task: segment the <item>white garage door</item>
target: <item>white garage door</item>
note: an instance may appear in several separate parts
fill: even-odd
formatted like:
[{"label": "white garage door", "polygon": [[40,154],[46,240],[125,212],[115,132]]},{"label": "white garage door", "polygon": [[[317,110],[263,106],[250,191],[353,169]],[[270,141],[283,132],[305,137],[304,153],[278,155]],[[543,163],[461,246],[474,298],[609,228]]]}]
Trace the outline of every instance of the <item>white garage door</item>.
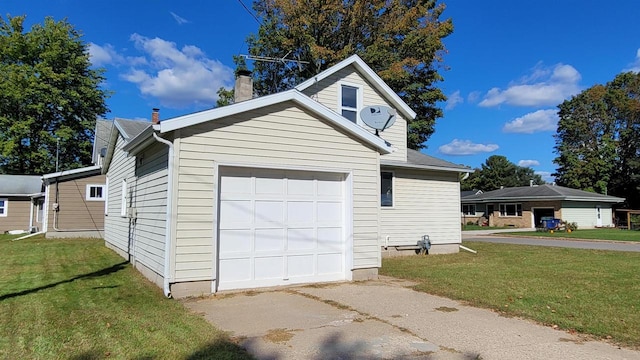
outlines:
[{"label": "white garage door", "polygon": [[229,168],[221,171],[219,213],[219,274],[218,290],[232,289],[339,280],[345,279],[344,201],[344,175],[336,174],[270,170]]}]

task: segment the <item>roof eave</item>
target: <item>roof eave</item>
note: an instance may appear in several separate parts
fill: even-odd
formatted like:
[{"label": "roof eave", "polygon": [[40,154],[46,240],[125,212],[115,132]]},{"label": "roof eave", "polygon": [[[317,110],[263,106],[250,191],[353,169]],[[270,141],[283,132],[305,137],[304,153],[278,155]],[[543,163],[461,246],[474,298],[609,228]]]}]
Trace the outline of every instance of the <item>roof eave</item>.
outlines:
[{"label": "roof eave", "polygon": [[147,128],[139,134],[132,139],[122,147],[123,151],[124,151],[130,154],[135,154],[150,144],[155,141],[152,136],[154,132],[154,127],[152,126]]},{"label": "roof eave", "polygon": [[65,179],[79,177],[86,173],[97,172],[97,174],[101,173],[101,165],[95,165],[93,166],[87,167],[69,170],[53,173],[43,175],[42,178],[46,183],[51,179]]},{"label": "roof eave", "polygon": [[380,164],[381,166],[402,168],[406,168],[422,170],[427,170],[442,171],[462,173],[468,173],[473,172],[473,169],[467,168],[448,167],[413,164],[399,162],[389,161],[385,161],[381,160]]}]

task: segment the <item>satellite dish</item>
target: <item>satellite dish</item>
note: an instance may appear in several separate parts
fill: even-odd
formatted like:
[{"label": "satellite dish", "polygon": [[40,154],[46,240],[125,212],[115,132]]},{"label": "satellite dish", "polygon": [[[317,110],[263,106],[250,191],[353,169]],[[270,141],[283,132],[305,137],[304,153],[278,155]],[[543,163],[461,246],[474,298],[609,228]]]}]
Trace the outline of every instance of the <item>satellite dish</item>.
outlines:
[{"label": "satellite dish", "polygon": [[386,106],[378,105],[373,106],[368,106],[363,108],[360,112],[360,117],[365,124],[371,128],[376,129],[376,134],[378,130],[382,131],[390,127],[395,123],[396,117],[396,110]]}]

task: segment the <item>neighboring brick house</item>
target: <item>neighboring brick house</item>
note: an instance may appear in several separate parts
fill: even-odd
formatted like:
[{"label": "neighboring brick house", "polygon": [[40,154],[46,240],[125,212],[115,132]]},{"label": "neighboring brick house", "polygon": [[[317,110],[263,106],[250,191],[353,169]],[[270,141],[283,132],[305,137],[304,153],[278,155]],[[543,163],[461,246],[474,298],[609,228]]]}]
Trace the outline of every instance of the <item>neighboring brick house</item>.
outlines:
[{"label": "neighboring brick house", "polygon": [[624,198],[604,195],[548,184],[544,185],[506,188],[477,194],[468,195],[461,198],[461,219],[463,223],[481,221],[484,217],[488,222],[488,226],[512,226],[522,228],[530,228],[541,227],[542,217],[552,217],[561,219],[565,221],[578,223],[578,228],[613,227],[613,218],[612,205],[624,201]]}]

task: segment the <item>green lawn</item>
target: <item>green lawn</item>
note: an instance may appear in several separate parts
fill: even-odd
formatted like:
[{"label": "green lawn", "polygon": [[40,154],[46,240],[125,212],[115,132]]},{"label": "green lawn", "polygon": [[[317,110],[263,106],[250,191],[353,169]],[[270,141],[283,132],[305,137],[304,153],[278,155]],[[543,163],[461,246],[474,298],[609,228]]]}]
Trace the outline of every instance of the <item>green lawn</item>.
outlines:
[{"label": "green lawn", "polygon": [[611,337],[612,341],[635,348],[640,348],[640,253],[613,252],[484,243],[465,242],[466,246],[478,251],[477,255],[464,252],[458,254],[393,258],[383,259],[382,274],[417,281],[416,290],[464,301],[473,306],[494,309],[505,314],[529,318],[548,325],[556,325],[563,329],[605,338]]},{"label": "green lawn", "polygon": [[522,232],[506,233],[507,235],[528,236],[535,236],[557,238],[591,239],[609,240],[616,241],[640,241],[640,231],[634,230],[625,230],[612,228],[608,229],[579,229],[570,233],[565,231],[543,232],[532,231],[530,232]]},{"label": "green lawn", "polygon": [[0,357],[4,359],[246,359],[251,358],[244,350],[230,341],[228,336],[210,325],[201,317],[191,313],[176,300],[165,299],[160,289],[146,280],[125,261],[104,247],[103,241],[82,239],[47,240],[40,236],[15,242],[0,237],[0,252],[3,256],[0,265]]},{"label": "green lawn", "polygon": [[477,225],[473,224],[471,225],[463,224],[462,226],[462,230],[465,231],[484,230],[490,230],[503,229],[512,228],[510,227],[490,227]]}]

